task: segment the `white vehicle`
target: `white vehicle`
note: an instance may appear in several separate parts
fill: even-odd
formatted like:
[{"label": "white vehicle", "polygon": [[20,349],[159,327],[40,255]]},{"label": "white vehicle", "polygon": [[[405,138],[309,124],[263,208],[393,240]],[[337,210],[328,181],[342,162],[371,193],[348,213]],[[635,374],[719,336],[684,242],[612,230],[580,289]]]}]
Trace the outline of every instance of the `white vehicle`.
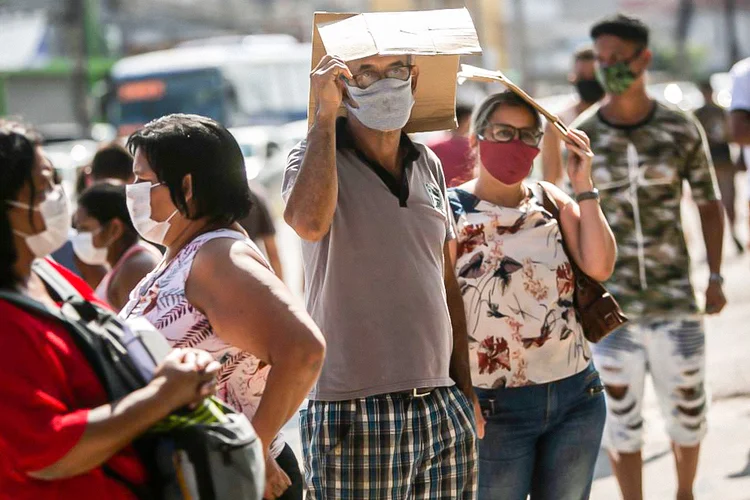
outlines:
[{"label": "white vehicle", "polygon": [[252,36],[205,44],[195,44],[123,58],[114,65],[111,72],[114,94],[108,105],[109,120],[118,130],[119,135],[127,135],[151,120],[170,113],[192,113],[210,117],[229,127],[252,125],[277,125],[305,118],[307,111],[311,49],[310,44],[300,43],[286,37],[273,37]]}]

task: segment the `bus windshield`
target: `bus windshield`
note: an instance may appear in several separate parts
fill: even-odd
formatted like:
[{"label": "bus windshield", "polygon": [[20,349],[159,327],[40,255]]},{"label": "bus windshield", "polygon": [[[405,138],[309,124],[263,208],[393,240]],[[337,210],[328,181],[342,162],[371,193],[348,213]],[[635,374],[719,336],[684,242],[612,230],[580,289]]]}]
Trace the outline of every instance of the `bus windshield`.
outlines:
[{"label": "bus windshield", "polygon": [[118,82],[116,97],[118,105],[113,119],[119,127],[139,126],[161,116],[172,113],[191,113],[206,116],[222,122],[226,121],[225,106],[225,86],[219,69],[208,69],[168,74],[152,75]]}]

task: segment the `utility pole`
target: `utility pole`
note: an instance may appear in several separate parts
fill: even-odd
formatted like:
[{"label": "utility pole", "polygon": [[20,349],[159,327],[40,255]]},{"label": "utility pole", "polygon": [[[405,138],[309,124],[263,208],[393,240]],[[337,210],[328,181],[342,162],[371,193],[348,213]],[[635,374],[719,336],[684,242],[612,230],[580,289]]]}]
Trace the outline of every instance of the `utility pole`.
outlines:
[{"label": "utility pole", "polygon": [[75,119],[82,133],[87,134],[91,126],[88,104],[89,87],[88,68],[87,17],[87,0],[67,0],[65,16],[65,21],[67,40],[67,44],[73,63],[71,78],[71,84],[72,90],[71,95]]}]

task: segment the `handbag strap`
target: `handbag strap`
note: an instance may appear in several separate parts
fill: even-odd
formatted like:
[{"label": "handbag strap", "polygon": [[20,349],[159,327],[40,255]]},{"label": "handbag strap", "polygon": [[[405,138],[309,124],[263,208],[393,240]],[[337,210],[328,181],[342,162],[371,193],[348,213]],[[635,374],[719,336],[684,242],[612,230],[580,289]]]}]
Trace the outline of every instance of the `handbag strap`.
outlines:
[{"label": "handbag strap", "polygon": [[542,202],[543,208],[552,215],[555,220],[557,221],[561,238],[561,243],[563,250],[567,257],[575,277],[579,276],[579,273],[583,273],[578,266],[573,258],[566,242],[561,219],[560,211],[556,201],[540,181],[532,188],[534,193]]}]

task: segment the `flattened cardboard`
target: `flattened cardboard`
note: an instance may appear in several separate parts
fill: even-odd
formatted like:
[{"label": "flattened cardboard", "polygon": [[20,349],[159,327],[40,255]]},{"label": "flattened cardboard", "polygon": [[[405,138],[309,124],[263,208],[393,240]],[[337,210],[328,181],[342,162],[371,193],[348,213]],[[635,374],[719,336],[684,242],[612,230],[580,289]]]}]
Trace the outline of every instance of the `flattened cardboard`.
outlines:
[{"label": "flattened cardboard", "polygon": [[496,83],[500,83],[523,99],[528,103],[550,122],[562,135],[564,141],[576,145],[567,137],[569,129],[558,116],[550,112],[530,96],[526,92],[511,81],[508,77],[498,70],[494,71],[465,64],[461,64],[461,70],[458,74],[458,83],[461,84],[468,80]]},{"label": "flattened cardboard", "polygon": [[[467,10],[463,8],[428,11],[390,12],[358,14],[315,12],[313,25],[312,68],[315,68],[325,54],[335,54],[347,62],[375,55],[413,55],[413,64],[419,66],[419,76],[412,115],[404,130],[409,133],[451,129],[456,127],[455,111],[456,79],[460,55],[479,54],[481,50],[473,23]],[[311,90],[309,101],[308,124],[312,124],[315,107],[314,97]],[[338,114],[346,116],[346,108],[342,105]]]}]

